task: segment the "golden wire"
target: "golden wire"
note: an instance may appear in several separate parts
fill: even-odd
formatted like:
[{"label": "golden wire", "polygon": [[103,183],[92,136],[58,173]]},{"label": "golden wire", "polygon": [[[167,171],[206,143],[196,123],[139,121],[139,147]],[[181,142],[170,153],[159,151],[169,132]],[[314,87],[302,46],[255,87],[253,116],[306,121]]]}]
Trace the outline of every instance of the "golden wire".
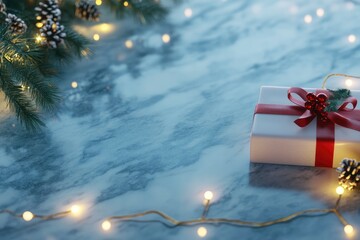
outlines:
[{"label": "golden wire", "polygon": [[[296,218],[306,215],[313,216],[311,217],[317,216],[320,214],[325,214],[334,213],[342,224],[345,226],[349,224],[338,210],[341,199],[341,195],[339,195],[334,208],[322,209],[310,209],[296,212],[284,217],[283,217],[269,221],[259,222],[250,221],[246,221],[238,219],[218,218],[207,218],[206,216],[210,207],[210,199],[205,203],[204,210],[201,218],[195,219],[190,220],[180,221],[160,211],[156,210],[151,210],[143,212],[133,214],[116,216],[111,216],[107,218],[108,221],[115,220],[124,221],[146,216],[149,215],[159,215],[162,219],[176,227],[177,226],[187,226],[206,223],[209,224],[229,224],[246,227],[265,227],[281,223],[288,222]],[[48,215],[41,215],[33,214],[33,218],[37,218],[45,221],[48,220],[56,219],[65,217],[71,213],[70,209],[69,211],[65,211]],[[11,215],[15,217],[22,218],[22,214],[17,214],[16,212],[6,209],[0,210],[0,214],[6,213]],[[139,220],[144,222],[148,220],[146,220]]]},{"label": "golden wire", "polygon": [[360,77],[358,76],[354,76],[345,74],[337,73],[330,73],[332,74],[328,74],[323,80],[322,87],[324,90],[326,87],[327,80],[332,77],[339,76],[343,77],[352,78],[360,79]]}]

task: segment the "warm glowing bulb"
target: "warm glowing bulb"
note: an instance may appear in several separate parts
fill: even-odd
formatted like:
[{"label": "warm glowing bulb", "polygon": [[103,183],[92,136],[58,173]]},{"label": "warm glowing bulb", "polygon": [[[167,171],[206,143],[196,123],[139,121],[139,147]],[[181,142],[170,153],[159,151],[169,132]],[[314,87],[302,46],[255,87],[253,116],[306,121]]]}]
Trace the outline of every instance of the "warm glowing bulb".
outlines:
[{"label": "warm glowing bulb", "polygon": [[102,0],[97,0],[95,1],[96,5],[101,5],[102,4]]},{"label": "warm glowing bulb", "polygon": [[304,22],[308,24],[310,24],[312,21],[312,16],[310,15],[305,15],[304,18]]},{"label": "warm glowing bulb", "polygon": [[165,43],[169,43],[171,39],[170,36],[171,35],[165,34],[163,35],[162,36],[162,41]]},{"label": "warm glowing bulb", "polygon": [[75,81],[74,80],[71,84],[72,88],[77,88],[78,87],[78,83]]},{"label": "warm glowing bulb", "polygon": [[95,34],[94,33],[93,38],[95,41],[99,41],[100,39],[100,35],[99,34]]},{"label": "warm glowing bulb", "polygon": [[40,43],[44,40],[43,39],[40,35],[36,35],[35,40],[36,43]]},{"label": "warm glowing bulb", "polygon": [[43,27],[43,23],[42,22],[38,22],[37,24],[36,22],[36,27],[38,28],[42,28]]},{"label": "warm glowing bulb", "polygon": [[204,197],[205,199],[210,201],[213,197],[213,193],[211,191],[207,191],[204,193]]},{"label": "warm glowing bulb", "polygon": [[191,17],[192,15],[192,9],[190,8],[186,8],[184,11],[184,15],[187,17]]},{"label": "warm glowing bulb", "polygon": [[207,229],[204,227],[199,227],[197,231],[198,236],[202,238],[206,236],[207,234]]},{"label": "warm glowing bulb", "polygon": [[32,213],[29,211],[25,211],[22,215],[23,219],[26,221],[31,221],[34,217],[33,213]]},{"label": "warm glowing bulb", "polygon": [[111,222],[107,220],[106,220],[102,222],[101,226],[104,231],[109,231],[111,228]]},{"label": "warm glowing bulb", "polygon": [[125,43],[126,48],[130,48],[129,49],[133,47],[133,42],[130,40],[126,40]]},{"label": "warm glowing bulb", "polygon": [[126,0],[123,4],[125,7],[129,6],[129,4]]},{"label": "warm glowing bulb", "polygon": [[316,11],[317,16],[319,17],[323,17],[325,13],[324,9],[322,8],[318,8]]},{"label": "warm glowing bulb", "polygon": [[339,195],[342,195],[344,192],[344,188],[342,186],[338,186],[336,189],[336,193]]},{"label": "warm glowing bulb", "polygon": [[356,40],[356,36],[352,34],[348,36],[348,42],[350,43],[354,43]]},{"label": "warm glowing bulb", "polygon": [[78,205],[73,205],[70,210],[71,210],[71,212],[74,216],[78,216],[81,212],[81,207]]},{"label": "warm glowing bulb", "polygon": [[349,224],[344,227],[344,231],[346,234],[351,236],[354,232],[354,228],[350,225]]},{"label": "warm glowing bulb", "polygon": [[352,79],[347,79],[345,80],[345,84],[347,87],[351,87],[353,83]]}]

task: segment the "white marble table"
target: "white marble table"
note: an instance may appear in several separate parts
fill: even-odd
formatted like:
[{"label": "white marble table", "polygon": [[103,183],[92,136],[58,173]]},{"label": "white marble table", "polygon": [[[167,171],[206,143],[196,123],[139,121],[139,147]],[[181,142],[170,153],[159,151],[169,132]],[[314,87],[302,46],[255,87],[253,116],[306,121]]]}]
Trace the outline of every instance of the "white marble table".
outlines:
[{"label": "white marble table", "polygon": [[[359,39],[349,44],[348,35],[353,34],[360,36],[360,5],[344,1],[273,1],[200,0],[187,2],[171,7],[168,19],[163,23],[144,28],[135,27],[127,22],[116,23],[117,31],[103,38],[96,44],[95,53],[90,59],[70,66],[59,84],[63,92],[63,101],[57,117],[47,117],[48,128],[41,134],[27,134],[12,117],[1,122],[0,169],[0,209],[7,208],[20,212],[28,210],[41,214],[47,214],[68,209],[74,203],[81,205],[85,210],[79,218],[67,218],[44,222],[35,220],[28,223],[5,214],[0,216],[0,239],[147,239],[151,240],[198,239],[197,230],[200,226],[171,228],[157,222],[125,222],[114,224],[110,232],[104,233],[100,227],[102,220],[110,215],[128,214],[153,209],[161,210],[174,217],[181,219],[198,218],[202,211],[202,195],[205,190],[211,190],[216,194],[208,217],[238,218],[250,221],[263,221],[278,218],[303,209],[332,207],[336,200],[337,173],[332,169],[249,164],[249,139],[253,110],[258,97],[259,87],[263,85],[320,87],[322,77],[331,72],[359,74],[360,50]],[[302,217],[287,223],[258,229],[225,225],[204,225],[208,232],[204,239],[274,239],[278,240],[323,239],[346,239],[342,226],[333,214],[314,218]],[[359,193],[344,194],[342,210],[346,218],[355,228],[360,229]],[[193,16],[187,19],[182,13],[187,6],[193,9]],[[134,43],[133,49],[125,49],[123,42],[130,38]],[[167,32],[171,37],[170,43],[163,44],[160,37]],[[325,11],[324,17],[318,17],[315,10],[321,6]],[[309,25],[303,21],[306,14],[312,15],[312,21]],[[79,84],[76,89],[71,88],[72,80]],[[354,82],[352,88],[360,88],[360,82]]]}]

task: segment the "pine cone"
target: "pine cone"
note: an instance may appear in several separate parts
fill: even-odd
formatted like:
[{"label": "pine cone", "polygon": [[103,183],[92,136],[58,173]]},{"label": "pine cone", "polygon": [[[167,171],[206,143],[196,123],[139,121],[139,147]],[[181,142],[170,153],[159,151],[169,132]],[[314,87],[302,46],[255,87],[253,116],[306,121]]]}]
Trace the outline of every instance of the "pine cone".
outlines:
[{"label": "pine cone", "polygon": [[46,0],[43,2],[39,2],[39,3],[38,7],[35,7],[36,15],[36,20],[44,24],[47,22],[47,19],[50,19],[56,22],[57,20],[58,22],[61,18],[61,10],[59,9],[58,2],[57,0]]},{"label": "pine cone", "polygon": [[346,189],[351,190],[357,187],[357,186],[360,181],[360,163],[355,160],[351,159],[344,159],[341,164],[339,168],[336,169],[339,173],[339,178],[338,176],[339,184],[342,186]]},{"label": "pine cone", "polygon": [[8,28],[12,33],[19,34],[25,33],[27,29],[27,25],[25,23],[22,19],[17,17],[16,15],[8,13],[5,19],[5,20],[8,24]]},{"label": "pine cone", "polygon": [[80,2],[76,3],[76,8],[75,15],[79,18],[86,20],[99,21],[100,13],[96,5],[92,3],[91,3],[87,0],[81,0]]},{"label": "pine cone", "polygon": [[66,37],[66,33],[64,31],[64,26],[59,24],[59,22],[55,22],[50,19],[48,19],[44,25],[40,30],[40,35],[44,40],[43,42],[42,40],[42,45],[47,45],[52,48],[57,48],[58,45],[64,41],[62,40]]}]

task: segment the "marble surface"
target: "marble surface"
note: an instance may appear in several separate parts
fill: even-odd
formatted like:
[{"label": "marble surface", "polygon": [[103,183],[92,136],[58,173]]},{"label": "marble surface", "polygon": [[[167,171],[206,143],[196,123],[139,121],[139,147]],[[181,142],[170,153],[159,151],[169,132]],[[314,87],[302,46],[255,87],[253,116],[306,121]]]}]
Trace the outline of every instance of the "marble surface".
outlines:
[{"label": "marble surface", "polygon": [[[75,202],[86,209],[81,217],[42,222],[35,220],[28,223],[7,215],[0,215],[0,239],[157,239],[200,239],[196,232],[199,226],[171,228],[157,222],[125,222],[114,224],[110,233],[102,233],[100,226],[101,221],[108,216],[134,213],[151,209],[161,210],[178,219],[198,218],[202,211],[202,195],[205,190],[213,190],[215,197],[208,217],[237,218],[252,221],[263,221],[281,217],[302,209],[332,207],[336,200],[335,190],[337,174],[333,169],[255,164],[249,164],[249,139],[253,111],[261,85],[320,87],[322,77],[331,72],[340,72],[360,75],[358,64],[360,57],[359,39],[353,43],[348,43],[348,34],[359,34],[360,6],[355,3],[343,1],[250,1],[222,0],[216,1],[198,0],[183,2],[175,6],[169,2],[170,14],[165,22],[148,27],[139,27],[128,21],[117,22],[115,32],[103,37],[94,47],[94,55],[88,59],[69,66],[59,81],[63,94],[61,109],[57,116],[47,116],[47,129],[38,134],[27,134],[12,117],[4,118],[0,124],[0,209],[6,208],[21,212],[28,210],[41,214],[47,214],[68,209]],[[302,217],[288,223],[257,229],[227,225],[204,225],[209,232],[204,239],[295,239],[346,239],[342,226],[334,214],[312,218]],[[351,193],[344,196],[341,207],[345,217],[355,228],[360,229],[359,193]],[[163,44],[160,38],[165,32],[171,35],[171,43]],[[122,43],[129,38],[135,43],[133,49],[126,49]],[[186,18],[183,12],[186,7],[192,7],[193,17]],[[318,7],[325,9],[325,15],[320,18],[315,14]],[[305,14],[312,14],[312,24],[304,24]],[[76,80],[79,86],[75,90],[69,85]],[[334,81],[329,86],[343,85],[343,81]],[[358,83],[354,82],[351,88],[359,88]]]}]

